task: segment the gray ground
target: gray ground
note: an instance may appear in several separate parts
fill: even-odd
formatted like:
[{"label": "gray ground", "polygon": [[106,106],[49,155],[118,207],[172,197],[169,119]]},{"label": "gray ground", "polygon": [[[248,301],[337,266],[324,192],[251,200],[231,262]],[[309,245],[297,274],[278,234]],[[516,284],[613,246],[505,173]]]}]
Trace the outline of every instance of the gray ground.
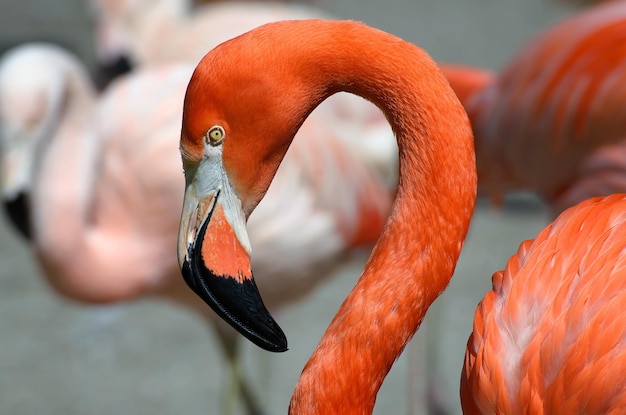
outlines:
[{"label": "gray ground", "polygon": [[[0,413],[14,415],[135,414],[218,414],[222,370],[214,340],[202,321],[171,305],[149,301],[104,308],[85,307],[65,302],[54,295],[39,276],[27,247],[0,221]],[[341,17],[361,20],[421,45],[437,59],[498,68],[522,42],[540,28],[573,11],[546,0],[320,0],[323,7]],[[500,213],[479,205],[453,283],[428,315],[422,331],[408,349],[417,371],[437,376],[436,394],[458,414],[458,378],[475,305],[489,287],[492,272],[501,268],[522,240],[530,238],[546,223],[544,208],[534,200],[520,199]],[[278,316],[290,340],[290,352],[273,356],[246,345],[246,373],[255,379],[270,414],[286,413],[289,397],[301,369],[341,301],[358,276],[363,262],[358,260],[306,301],[284,311]],[[53,40],[70,47],[90,62],[89,20],[82,0],[25,0],[0,3],[0,49],[27,40]],[[377,399],[376,414],[396,414],[409,412],[407,352],[393,368]],[[414,400],[419,401],[420,393],[413,392]],[[418,402],[413,413],[421,413]]]}]

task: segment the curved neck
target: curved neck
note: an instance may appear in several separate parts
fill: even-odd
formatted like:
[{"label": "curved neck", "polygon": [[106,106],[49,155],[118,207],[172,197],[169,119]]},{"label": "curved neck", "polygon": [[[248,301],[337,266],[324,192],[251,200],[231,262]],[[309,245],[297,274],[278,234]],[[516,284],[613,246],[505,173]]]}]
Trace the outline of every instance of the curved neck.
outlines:
[{"label": "curved neck", "polygon": [[92,198],[94,173],[100,148],[93,124],[96,95],[95,91],[86,75],[77,71],[66,74],[64,88],[60,92],[63,97],[58,102],[59,107],[58,118],[50,136],[38,143],[34,184],[32,217],[34,224],[34,243],[41,262],[55,285],[55,278],[60,275],[67,275],[72,267],[73,259],[81,257],[79,249],[83,245],[89,222],[89,209]]},{"label": "curved neck", "polygon": [[385,113],[396,135],[399,149],[400,176],[397,195],[389,220],[358,282],[341,307],[303,371],[290,405],[290,414],[331,413],[372,413],[377,392],[390,368],[417,329],[430,305],[449,283],[472,215],[476,193],[475,161],[471,131],[465,112],[439,70],[426,53],[417,47],[388,34],[351,22],[329,24],[336,32],[317,27],[311,38],[279,58],[294,62],[302,88],[289,89],[291,94],[301,91],[308,100],[293,119],[305,118],[320,101],[339,90],[355,93],[377,104]]}]

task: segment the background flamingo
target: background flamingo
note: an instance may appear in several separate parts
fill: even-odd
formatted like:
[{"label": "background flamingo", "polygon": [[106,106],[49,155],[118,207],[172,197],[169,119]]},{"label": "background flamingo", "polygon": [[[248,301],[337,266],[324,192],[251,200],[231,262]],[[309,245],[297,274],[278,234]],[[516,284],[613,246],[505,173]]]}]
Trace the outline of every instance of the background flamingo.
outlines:
[{"label": "background flamingo", "polygon": [[[428,307],[448,284],[464,240],[474,206],[476,183],[473,143],[466,115],[433,62],[418,47],[354,22],[300,21],[269,24],[216,48],[201,61],[190,82],[185,99],[181,145],[187,183],[179,246],[179,261],[188,284],[213,308],[226,309],[225,320],[255,343],[268,350],[281,351],[285,345],[280,330],[266,313],[253,284],[244,222],[269,185],[281,158],[306,114],[333,91],[348,89],[379,103],[397,133],[400,155],[400,176],[397,199],[386,226],[357,285],[344,302],[303,371],[290,405],[290,414],[371,413],[381,382],[423,319]],[[618,369],[625,355],[626,317],[621,305],[626,286],[625,258],[626,194],[589,200],[567,211],[533,241],[524,242],[505,270],[494,275],[492,288],[478,308],[461,381],[463,406],[466,413],[618,413],[626,402],[626,382]],[[253,79],[261,67],[274,68],[259,90],[259,82],[240,89],[242,101],[222,92],[243,76]],[[249,110],[250,96],[263,97],[256,110],[265,116],[252,120],[241,116]],[[251,133],[259,128],[273,132],[260,147]],[[299,86],[297,94],[282,92],[286,81]],[[288,100],[293,111],[287,115],[275,110]],[[293,42],[289,35],[299,31],[309,40]],[[225,283],[239,286],[222,292]],[[223,256],[210,255],[211,250],[222,250]],[[432,233],[423,232],[425,223]],[[384,52],[386,60],[377,59]]]},{"label": "background flamingo", "polygon": [[615,144],[626,136],[624,117],[626,97],[621,81],[626,74],[626,50],[621,47],[626,39],[626,1],[614,1],[587,10],[555,25],[528,42],[510,61],[498,76],[476,80],[478,69],[449,67],[450,80],[470,115],[475,135],[479,176],[479,193],[497,198],[510,191],[519,190],[535,191],[548,202],[555,214],[590,197],[626,190],[626,178],[623,174],[624,145]]},{"label": "background flamingo", "polygon": [[[180,163],[175,153],[180,122],[180,104],[191,66],[176,65],[144,70],[117,83],[98,102],[85,72],[77,60],[58,48],[37,45],[24,47],[8,54],[0,69],[0,97],[3,134],[7,157],[4,163],[7,195],[28,194],[33,198],[34,248],[52,286],[66,296],[87,303],[108,303],[153,294],[175,299],[193,308],[197,305],[182,282],[172,254],[182,201]],[[319,110],[304,127],[302,135],[308,136],[288,157],[270,199],[250,221],[253,242],[261,251],[258,263],[267,284],[259,283],[268,296],[270,307],[277,307],[305,295],[354,248],[373,243],[388,209],[392,192],[375,173],[369,172],[356,153],[350,152],[330,129],[320,129],[332,115]],[[236,357],[235,341],[229,331],[217,325],[230,360]],[[299,233],[284,239],[280,229],[297,227]],[[284,255],[288,260],[279,264],[270,258]],[[252,412],[256,404],[244,393]],[[29,168],[33,170],[34,183],[31,188]],[[353,125],[348,134],[357,134],[358,127]],[[329,197],[338,190],[344,198]],[[23,182],[14,181],[15,177],[27,177]]]},{"label": "background flamingo", "polygon": [[[549,205],[552,216],[591,197],[626,192],[626,149],[623,138],[626,131],[622,111],[626,98],[617,79],[624,76],[626,56],[620,47],[625,37],[626,2],[618,1],[590,9],[559,22],[538,34],[524,45],[497,75],[485,69],[458,65],[444,65],[443,69],[469,114],[474,128],[479,179],[478,192],[501,207],[505,195],[521,190],[535,192]],[[446,338],[435,322],[431,327],[430,335],[435,338]],[[434,319],[443,322],[438,316],[442,307],[452,307],[445,299],[435,310]],[[437,365],[442,359],[432,359]]]}]

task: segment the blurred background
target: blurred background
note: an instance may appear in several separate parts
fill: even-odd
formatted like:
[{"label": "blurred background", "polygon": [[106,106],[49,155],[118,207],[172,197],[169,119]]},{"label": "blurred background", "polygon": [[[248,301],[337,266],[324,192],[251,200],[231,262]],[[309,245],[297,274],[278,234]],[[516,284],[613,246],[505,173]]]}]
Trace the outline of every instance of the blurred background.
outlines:
[{"label": "blurred background", "polygon": [[[98,415],[117,414],[219,414],[220,384],[223,380],[221,358],[205,322],[183,309],[153,299],[106,307],[85,307],[57,297],[42,278],[28,247],[2,219],[0,223],[0,414]],[[509,200],[499,212],[480,202],[463,253],[450,287],[429,312],[422,330],[393,368],[378,397],[375,414],[425,413],[420,403],[426,393],[441,401],[449,413],[460,413],[458,379],[475,306],[490,285],[492,272],[501,269],[522,240],[531,238],[548,222],[545,207],[533,198],[523,196]],[[575,11],[574,7],[541,0],[318,0],[315,5],[339,18],[360,20],[422,46],[437,60],[469,64],[496,69],[536,31]],[[357,279],[366,257],[358,257],[339,271],[339,275],[303,301],[280,312],[278,318],[291,344],[288,353],[272,355],[245,343],[244,371],[255,383],[268,414],[284,414],[299,373],[345,295]],[[23,0],[2,2],[0,9],[0,52],[26,41],[43,40],[57,43],[76,53],[92,70],[96,67],[93,34],[93,17],[88,0]],[[423,373],[435,380],[434,388],[426,392],[418,377]],[[409,370],[416,371],[418,382],[408,382]]]}]

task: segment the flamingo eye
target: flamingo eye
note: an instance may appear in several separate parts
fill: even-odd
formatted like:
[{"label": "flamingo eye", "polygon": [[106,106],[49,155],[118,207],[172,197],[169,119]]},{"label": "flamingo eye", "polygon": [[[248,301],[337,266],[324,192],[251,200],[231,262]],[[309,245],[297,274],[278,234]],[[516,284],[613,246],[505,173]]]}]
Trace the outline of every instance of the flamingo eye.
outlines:
[{"label": "flamingo eye", "polygon": [[206,143],[214,147],[219,145],[223,142],[225,135],[225,130],[221,126],[217,125],[210,128],[206,134],[205,139]]}]

